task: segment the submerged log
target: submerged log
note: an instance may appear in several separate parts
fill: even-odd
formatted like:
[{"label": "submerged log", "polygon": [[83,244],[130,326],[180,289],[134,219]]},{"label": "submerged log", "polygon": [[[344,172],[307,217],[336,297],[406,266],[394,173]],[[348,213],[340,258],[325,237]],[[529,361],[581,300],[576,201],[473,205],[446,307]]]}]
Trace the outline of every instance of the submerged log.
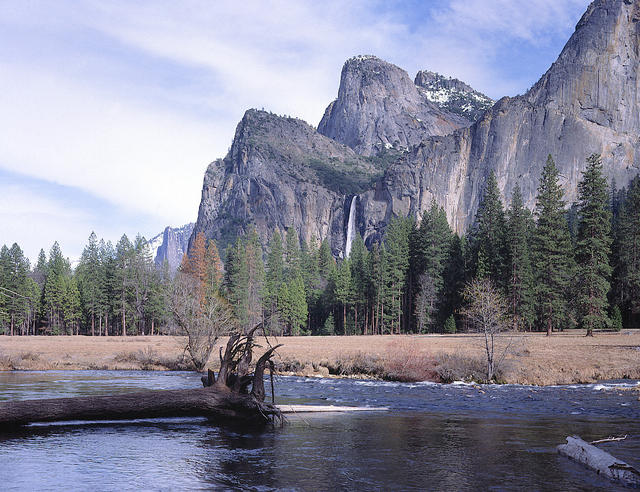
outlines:
[{"label": "submerged log", "polygon": [[557,450],[560,454],[580,463],[588,468],[605,477],[611,480],[616,481],[632,487],[640,487],[640,471],[600,449],[586,442],[577,436],[568,436],[566,444],[558,445]]},{"label": "submerged log", "polygon": [[[281,417],[281,412],[275,405],[264,402],[264,371],[277,346],[269,349],[258,361],[253,374],[249,374],[249,367],[254,346],[254,333],[260,328],[261,323],[244,335],[235,334],[230,337],[223,355],[221,350],[221,366],[217,380],[213,371],[209,370],[207,376],[202,378],[204,388],[181,390],[152,390],[126,394],[38,400],[0,402],[0,427],[17,426],[35,422],[44,422],[86,420],[94,421],[107,420],[128,420],[148,418],[203,416],[213,420],[230,420],[256,424],[264,424]],[[247,390],[252,384],[252,392]]]}]

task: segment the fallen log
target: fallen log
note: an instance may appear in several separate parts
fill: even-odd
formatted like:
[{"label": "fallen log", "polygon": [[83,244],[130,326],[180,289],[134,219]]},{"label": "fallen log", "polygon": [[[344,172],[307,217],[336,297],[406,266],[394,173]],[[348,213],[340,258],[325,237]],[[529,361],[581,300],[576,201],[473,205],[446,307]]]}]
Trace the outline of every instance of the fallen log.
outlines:
[{"label": "fallen log", "polygon": [[250,395],[218,390],[214,388],[198,388],[183,390],[157,390],[115,395],[0,402],[0,427],[17,426],[37,422],[73,421],[82,420],[98,421],[103,420],[128,420],[150,418],[203,416],[213,420],[239,420],[245,422],[266,423],[279,412],[275,407],[257,400]]},{"label": "fallen log", "polygon": [[[217,380],[212,370],[202,379],[204,387],[184,390],[155,390],[115,395],[0,402],[0,427],[13,427],[35,422],[69,421],[84,420],[96,421],[107,420],[129,420],[147,418],[182,417],[202,416],[216,421],[229,420],[257,424],[265,424],[281,417],[281,412],[275,405],[264,402],[265,395],[263,378],[265,368],[271,361],[271,356],[280,345],[270,348],[256,363],[253,375],[249,374],[249,367],[254,346],[254,333],[263,325],[259,324],[244,335],[235,334],[230,337],[224,352],[220,352],[221,366]],[[252,391],[247,390],[251,384]]]},{"label": "fallen log", "polygon": [[619,482],[627,486],[636,487],[640,487],[640,471],[600,449],[586,442],[577,436],[568,436],[566,444],[559,445],[557,448],[558,453],[580,463],[598,474],[611,480]]}]

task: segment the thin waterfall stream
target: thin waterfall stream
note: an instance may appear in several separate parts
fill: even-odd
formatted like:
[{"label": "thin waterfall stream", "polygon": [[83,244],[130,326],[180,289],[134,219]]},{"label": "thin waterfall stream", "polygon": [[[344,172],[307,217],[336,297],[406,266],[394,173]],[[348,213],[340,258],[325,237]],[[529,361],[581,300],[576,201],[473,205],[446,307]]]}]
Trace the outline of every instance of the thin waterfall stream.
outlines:
[{"label": "thin waterfall stream", "polygon": [[352,245],[353,239],[355,235],[355,224],[356,206],[356,202],[357,196],[354,195],[351,201],[348,220],[347,229],[345,251],[344,257],[347,258],[349,257]]}]

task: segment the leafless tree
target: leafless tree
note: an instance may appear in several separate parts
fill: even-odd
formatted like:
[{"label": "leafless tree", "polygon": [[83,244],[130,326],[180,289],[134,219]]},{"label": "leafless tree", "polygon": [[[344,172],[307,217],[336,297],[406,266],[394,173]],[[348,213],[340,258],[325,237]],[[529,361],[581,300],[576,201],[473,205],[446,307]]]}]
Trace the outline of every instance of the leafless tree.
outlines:
[{"label": "leafless tree", "polygon": [[467,303],[464,313],[472,329],[484,334],[487,363],[487,381],[491,381],[494,377],[497,368],[507,354],[510,344],[505,349],[503,353],[496,359],[495,353],[496,337],[507,328],[507,311],[506,302],[500,293],[493,286],[490,280],[485,278],[471,280],[467,285],[464,292],[464,297]]},{"label": "leafless tree", "polygon": [[194,277],[184,273],[178,272],[174,278],[170,301],[171,311],[176,324],[180,331],[185,334],[187,338],[185,350],[189,355],[197,371],[203,370],[207,363],[219,336],[230,333],[236,328],[232,310],[225,300],[216,295],[200,298],[198,287],[198,280]]},{"label": "leafless tree", "polygon": [[426,331],[427,326],[431,323],[431,317],[435,307],[436,297],[436,289],[432,278],[427,272],[423,272],[418,279],[419,285],[419,290],[416,296],[415,303],[415,312],[418,331],[422,332]]}]

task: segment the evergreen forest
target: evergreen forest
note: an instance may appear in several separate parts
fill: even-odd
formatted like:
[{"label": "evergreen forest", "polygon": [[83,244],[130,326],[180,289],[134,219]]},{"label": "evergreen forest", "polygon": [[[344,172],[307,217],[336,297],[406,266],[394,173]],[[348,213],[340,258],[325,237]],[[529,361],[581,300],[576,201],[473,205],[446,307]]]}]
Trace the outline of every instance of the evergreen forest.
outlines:
[{"label": "evergreen forest", "polygon": [[[383,241],[367,245],[357,234],[348,258],[335,260],[327,240],[306,244],[291,227],[282,237],[276,230],[268,244],[262,244],[253,228],[237,238],[224,252],[224,266],[215,243],[198,233],[179,273],[196,279],[199,295],[221,299],[233,313],[235,326],[250,327],[262,321],[271,335],[355,335],[415,333],[453,333],[466,330],[464,289],[473,279],[485,279],[500,293],[508,309],[508,326],[515,331],[557,331],[582,327],[589,336],[598,330],[617,330],[640,326],[640,175],[622,190],[605,180],[599,155],[591,155],[578,187],[578,201],[570,206],[565,202],[557,168],[550,155],[540,178],[534,211],[526,208],[517,185],[505,206],[501,198],[496,175],[490,173],[472,228],[461,237],[450,229],[444,209],[435,203],[417,220],[409,217],[395,217],[388,223]],[[139,235],[132,243],[125,234],[115,246],[91,234],[77,266],[73,269],[56,241],[47,255],[43,249],[32,266],[17,243],[0,249],[0,332],[9,335],[51,334],[114,335],[143,335],[175,332],[170,303],[174,279],[167,265],[156,267],[146,240]]]}]

